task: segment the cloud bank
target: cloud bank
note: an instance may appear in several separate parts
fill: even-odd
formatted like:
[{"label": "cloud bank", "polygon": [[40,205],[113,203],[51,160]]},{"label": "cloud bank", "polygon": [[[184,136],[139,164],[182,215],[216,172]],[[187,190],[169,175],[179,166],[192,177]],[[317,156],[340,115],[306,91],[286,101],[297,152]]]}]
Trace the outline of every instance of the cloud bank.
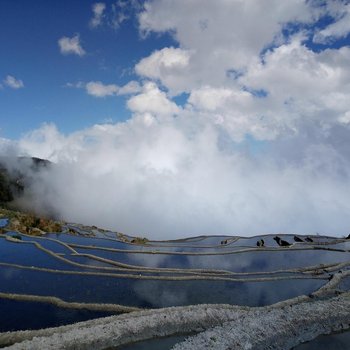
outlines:
[{"label": "cloud bank", "polygon": [[[44,210],[47,204],[64,219],[102,226],[135,235],[145,235],[151,238],[166,239],[202,234],[233,234],[247,235],[282,232],[316,233],[338,235],[348,234],[349,225],[350,195],[350,49],[348,45],[326,46],[316,49],[313,44],[334,41],[349,34],[350,29],[343,22],[348,14],[348,4],[343,1],[325,2],[319,7],[319,2],[298,0],[283,2],[276,0],[224,1],[148,0],[138,15],[140,34],[147,40],[148,34],[170,32],[179,47],[164,47],[141,59],[134,67],[141,83],[131,82],[123,87],[98,81],[81,85],[93,96],[115,98],[119,93],[132,94],[126,103],[133,116],[124,122],[94,126],[65,136],[52,123],[26,134],[16,145],[18,152],[51,160],[57,164],[54,169],[43,175],[35,186],[37,194],[36,210]],[[320,25],[325,17],[332,18],[331,23]]]}]

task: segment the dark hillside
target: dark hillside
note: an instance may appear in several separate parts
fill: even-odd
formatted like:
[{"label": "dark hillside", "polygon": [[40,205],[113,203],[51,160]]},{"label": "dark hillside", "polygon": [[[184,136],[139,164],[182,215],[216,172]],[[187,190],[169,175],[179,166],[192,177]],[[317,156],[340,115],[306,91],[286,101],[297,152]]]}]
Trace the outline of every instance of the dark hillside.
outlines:
[{"label": "dark hillside", "polygon": [[14,159],[2,157],[4,158],[0,158],[0,205],[2,206],[7,203],[11,202],[15,199],[20,197],[23,193],[25,188],[29,185],[31,177],[37,172],[46,167],[50,166],[50,162],[46,160],[38,158],[22,157],[16,158]]}]

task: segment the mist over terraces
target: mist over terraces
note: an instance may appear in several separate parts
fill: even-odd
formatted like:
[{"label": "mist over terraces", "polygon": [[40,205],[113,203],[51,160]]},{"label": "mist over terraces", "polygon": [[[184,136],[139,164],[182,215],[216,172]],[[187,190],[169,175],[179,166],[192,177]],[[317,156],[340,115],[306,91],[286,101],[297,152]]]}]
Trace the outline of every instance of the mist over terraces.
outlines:
[{"label": "mist over terraces", "polygon": [[43,169],[51,166],[52,164],[50,161],[34,157],[0,157],[0,206],[9,206],[15,209],[18,204],[17,200],[21,198],[27,191],[30,187],[31,182],[35,176],[37,174]]}]

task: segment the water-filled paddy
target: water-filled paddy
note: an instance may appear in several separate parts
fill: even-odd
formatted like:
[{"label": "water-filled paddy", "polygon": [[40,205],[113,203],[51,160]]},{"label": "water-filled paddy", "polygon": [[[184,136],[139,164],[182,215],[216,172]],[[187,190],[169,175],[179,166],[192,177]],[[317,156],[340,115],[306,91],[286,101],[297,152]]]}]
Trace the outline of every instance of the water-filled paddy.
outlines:
[{"label": "water-filled paddy", "polygon": [[328,350],[332,349],[337,350],[350,350],[350,331],[345,332],[326,335],[322,335],[311,341],[300,345],[294,348],[294,350]]},{"label": "water-filled paddy", "polygon": [[350,277],[347,277],[345,278],[341,281],[339,285],[339,289],[342,290],[346,291],[350,290]]},{"label": "water-filled paddy", "polygon": [[350,258],[342,252],[325,250],[321,252],[317,250],[293,250],[286,248],[279,250],[270,251],[260,250],[226,253],[225,254],[205,255],[162,254],[130,253],[124,253],[87,248],[88,249],[74,248],[80,253],[90,254],[131,265],[144,266],[155,268],[164,268],[169,267],[189,269],[211,269],[226,270],[234,272],[261,272],[300,268],[322,264],[328,264],[346,261]]},{"label": "water-filled paddy", "polygon": [[59,326],[87,320],[111,315],[111,313],[86,310],[78,310],[74,309],[60,308],[50,304],[34,302],[21,302],[12,300],[0,299],[0,306],[1,322],[0,331],[2,332],[31,329],[36,329]]},{"label": "water-filled paddy", "polygon": [[20,242],[16,243],[16,242],[7,241],[6,239],[0,238],[0,262],[6,263],[19,264],[29,266],[44,267],[54,269],[74,269],[74,267],[70,265],[65,263],[40,249],[33,244],[29,243]]},{"label": "water-filled paddy", "polygon": [[[6,234],[18,239],[7,241],[4,233],[0,239],[0,293],[19,295],[17,301],[0,298],[0,317],[7,316],[1,330],[33,328],[69,323],[96,317],[103,313],[96,311],[82,310],[67,309],[42,302],[21,301],[21,295],[31,295],[39,297],[57,297],[68,303],[112,304],[142,308],[152,308],[209,303],[218,303],[253,306],[267,305],[298,296],[311,294],[327,283],[332,273],[325,268],[349,261],[349,241],[339,242],[330,237],[312,236],[313,242],[295,243],[293,235],[280,236],[294,245],[290,247],[279,247],[271,235],[250,238],[219,236],[203,236],[174,241],[145,241],[141,244],[129,243],[133,238],[91,228],[74,226],[74,231],[63,233],[51,233],[37,238],[12,232]],[[40,316],[40,321],[31,320],[34,308]],[[264,239],[265,247],[257,248],[256,241]],[[341,288],[350,289],[346,279]],[[7,221],[1,218],[0,225],[6,226]],[[17,317],[21,305],[23,317]],[[326,250],[327,246],[336,250]],[[303,271],[312,266],[311,271]],[[300,236],[304,241],[306,236]]]},{"label": "water-filled paddy", "polygon": [[8,219],[6,218],[0,218],[0,228],[5,227],[8,223]]},{"label": "water-filled paddy", "polygon": [[150,308],[172,306],[187,305],[203,303],[220,303],[257,306],[261,306],[303,294],[309,294],[324,284],[325,280],[313,279],[285,279],[274,281],[249,282],[211,281],[203,280],[175,281],[161,280],[144,280],[128,278],[112,277],[101,275],[80,275],[45,272],[41,271],[2,267],[0,271],[0,278],[2,282],[1,291],[5,293],[15,293],[58,297],[71,302],[108,303]]}]

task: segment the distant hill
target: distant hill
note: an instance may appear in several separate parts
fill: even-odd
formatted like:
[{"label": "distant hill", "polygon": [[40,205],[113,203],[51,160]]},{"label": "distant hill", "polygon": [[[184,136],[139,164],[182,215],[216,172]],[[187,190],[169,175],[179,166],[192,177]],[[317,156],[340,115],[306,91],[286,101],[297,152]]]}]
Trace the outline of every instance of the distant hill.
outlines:
[{"label": "distant hill", "polygon": [[0,166],[0,204],[1,204],[12,201],[14,199],[13,194],[14,191],[13,186],[14,185],[6,169],[2,167],[1,168],[1,163]]},{"label": "distant hill", "polygon": [[2,206],[11,202],[22,195],[26,186],[30,183],[30,178],[37,172],[46,167],[51,166],[52,163],[47,160],[34,157],[19,157],[15,158],[7,157],[0,157],[0,205]]}]

